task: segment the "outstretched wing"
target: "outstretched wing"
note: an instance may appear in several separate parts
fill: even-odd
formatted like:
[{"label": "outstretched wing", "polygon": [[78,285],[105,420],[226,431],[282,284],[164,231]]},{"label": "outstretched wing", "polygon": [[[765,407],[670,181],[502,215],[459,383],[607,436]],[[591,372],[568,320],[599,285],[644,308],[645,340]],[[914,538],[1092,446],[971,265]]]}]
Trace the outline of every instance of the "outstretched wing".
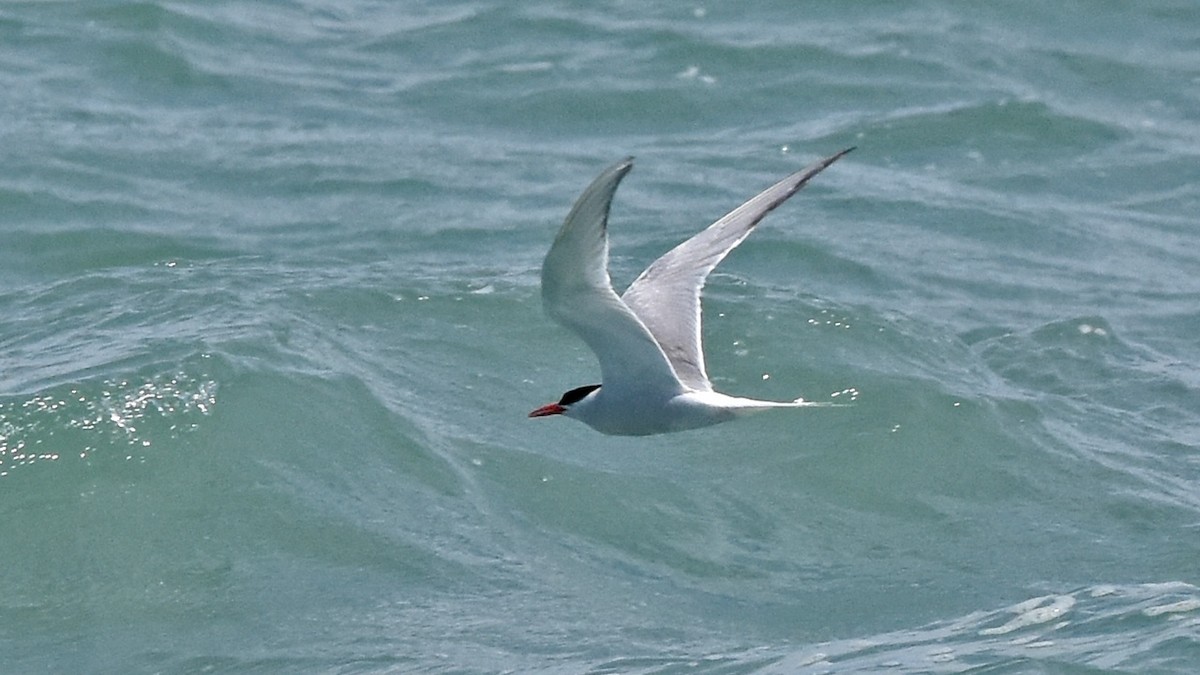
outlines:
[{"label": "outstretched wing", "polygon": [[665,354],[679,379],[689,388],[705,391],[713,389],[706,373],[701,343],[701,318],[700,293],[707,276],[724,257],[744,240],[760,220],[803,187],[808,181],[854,148],[849,148],[813,164],[785,178],[735,209],[700,233],[660,257],[639,276],[621,297],[625,304],[641,321]]},{"label": "outstretched wing", "polygon": [[607,268],[608,257],[607,222],[611,201],[619,183],[632,167],[632,158],[627,158],[602,172],[581,195],[567,217],[543,263],[542,272],[542,297],[545,310],[555,320],[576,333],[597,356],[601,369],[604,388],[609,391],[625,390],[678,392],[683,389],[666,356],[642,321],[633,313],[613,290]]}]

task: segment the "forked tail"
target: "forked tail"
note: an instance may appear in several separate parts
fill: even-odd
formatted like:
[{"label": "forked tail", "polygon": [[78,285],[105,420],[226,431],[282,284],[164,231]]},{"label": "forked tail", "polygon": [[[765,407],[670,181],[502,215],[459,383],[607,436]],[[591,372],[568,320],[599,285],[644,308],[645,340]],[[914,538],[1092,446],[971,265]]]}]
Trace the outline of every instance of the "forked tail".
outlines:
[{"label": "forked tail", "polygon": [[853,403],[844,403],[829,401],[808,401],[801,397],[794,400],[787,407],[850,407]]}]

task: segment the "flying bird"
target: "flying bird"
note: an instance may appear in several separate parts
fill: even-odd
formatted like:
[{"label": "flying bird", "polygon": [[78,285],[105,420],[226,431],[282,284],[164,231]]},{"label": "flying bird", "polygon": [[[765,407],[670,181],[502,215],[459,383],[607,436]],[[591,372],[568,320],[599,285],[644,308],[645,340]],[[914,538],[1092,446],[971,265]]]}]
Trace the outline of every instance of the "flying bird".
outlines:
[{"label": "flying bird", "polygon": [[620,297],[613,289],[607,268],[608,256],[607,220],[616,187],[632,167],[633,158],[626,158],[603,171],[578,198],[547,254],[542,267],[542,301],[546,314],[578,335],[590,347],[599,361],[602,383],[578,387],[565,392],[558,401],[536,408],[528,417],[562,415],[582,421],[604,434],[642,436],[705,427],[761,410],[832,405],[796,399],[791,401],[767,401],[731,396],[714,391],[706,371],[702,349],[700,294],[708,275],[728,253],[740,244],[766,215],[802,188],[810,179],[855,148],[845,149],[786,177],[651,263]]}]

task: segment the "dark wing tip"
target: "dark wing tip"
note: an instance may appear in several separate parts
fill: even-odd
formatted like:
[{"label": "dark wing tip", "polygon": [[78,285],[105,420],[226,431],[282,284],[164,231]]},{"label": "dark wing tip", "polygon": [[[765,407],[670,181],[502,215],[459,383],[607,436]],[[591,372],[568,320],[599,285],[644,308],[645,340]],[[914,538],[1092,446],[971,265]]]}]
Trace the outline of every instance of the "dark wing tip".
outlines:
[{"label": "dark wing tip", "polygon": [[857,149],[857,146],[850,146],[820,161],[819,163],[823,168],[827,167],[851,152]]}]

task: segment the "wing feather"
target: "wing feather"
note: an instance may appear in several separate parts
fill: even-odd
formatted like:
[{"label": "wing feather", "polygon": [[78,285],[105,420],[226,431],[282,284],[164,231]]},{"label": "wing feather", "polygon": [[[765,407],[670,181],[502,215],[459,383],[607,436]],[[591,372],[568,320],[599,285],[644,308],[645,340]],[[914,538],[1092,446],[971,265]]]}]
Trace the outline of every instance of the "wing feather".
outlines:
[{"label": "wing feather", "polygon": [[556,321],[576,333],[595,353],[599,362],[604,388],[609,391],[632,389],[673,393],[683,390],[669,361],[648,329],[613,290],[607,268],[608,257],[607,220],[612,199],[619,183],[632,167],[632,158],[628,158],[608,168],[596,178],[578,199],[565,221],[544,261],[542,269],[542,298],[545,311]]},{"label": "wing feather", "polygon": [[740,244],[766,215],[802,188],[809,180],[853,149],[849,148],[818,161],[790,175],[746,202],[698,234],[657,259],[628,288],[621,299],[651,334],[684,385],[696,390],[712,391],[706,371],[701,344],[701,316],[700,295],[707,276],[728,253]]}]

